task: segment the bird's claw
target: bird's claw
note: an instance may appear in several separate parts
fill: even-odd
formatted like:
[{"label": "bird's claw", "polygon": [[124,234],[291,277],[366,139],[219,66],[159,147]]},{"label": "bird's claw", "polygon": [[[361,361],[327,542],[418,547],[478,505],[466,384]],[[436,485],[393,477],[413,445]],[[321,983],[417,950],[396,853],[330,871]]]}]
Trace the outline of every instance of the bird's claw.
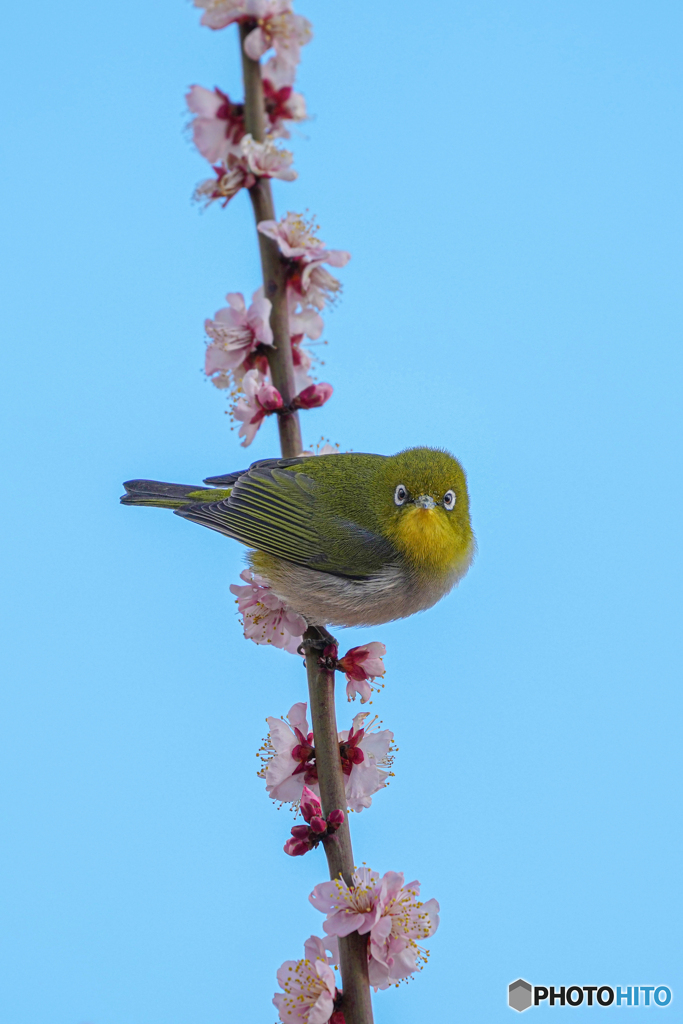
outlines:
[{"label": "bird's claw", "polygon": [[309,650],[323,651],[328,647],[338,647],[337,641],[324,627],[310,624],[304,634],[303,641],[300,647],[304,648],[304,651]]}]

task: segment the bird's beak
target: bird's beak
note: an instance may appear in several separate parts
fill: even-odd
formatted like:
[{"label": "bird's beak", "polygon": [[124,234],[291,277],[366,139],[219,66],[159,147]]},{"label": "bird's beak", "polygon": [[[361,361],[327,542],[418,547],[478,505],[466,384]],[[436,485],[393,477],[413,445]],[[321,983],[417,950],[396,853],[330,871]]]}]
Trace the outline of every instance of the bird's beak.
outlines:
[{"label": "bird's beak", "polygon": [[430,495],[422,495],[415,499],[414,504],[421,508],[428,509],[432,509],[436,507],[436,503]]}]

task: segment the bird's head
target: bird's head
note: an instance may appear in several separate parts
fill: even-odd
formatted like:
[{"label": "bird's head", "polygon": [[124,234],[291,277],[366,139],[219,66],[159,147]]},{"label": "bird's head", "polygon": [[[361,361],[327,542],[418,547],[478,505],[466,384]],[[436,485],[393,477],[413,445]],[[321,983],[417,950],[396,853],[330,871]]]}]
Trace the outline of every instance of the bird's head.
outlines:
[{"label": "bird's head", "polygon": [[461,465],[453,456],[443,450],[426,448],[412,448],[384,460],[381,472],[381,483],[376,492],[376,512],[382,524],[384,534],[418,572],[430,575],[452,574],[463,575],[469,566],[474,552],[474,538],[470,520],[469,501],[465,474]]}]

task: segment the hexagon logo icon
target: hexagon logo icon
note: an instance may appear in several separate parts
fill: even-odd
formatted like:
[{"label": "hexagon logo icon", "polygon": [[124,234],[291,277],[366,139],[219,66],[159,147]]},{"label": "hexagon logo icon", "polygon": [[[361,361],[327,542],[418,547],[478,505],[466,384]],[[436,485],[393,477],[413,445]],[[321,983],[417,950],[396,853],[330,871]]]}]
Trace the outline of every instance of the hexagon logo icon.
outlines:
[{"label": "hexagon logo icon", "polygon": [[520,978],[509,985],[508,994],[508,1002],[509,1006],[519,1012],[526,1010],[532,1005],[532,986],[524,980]]}]

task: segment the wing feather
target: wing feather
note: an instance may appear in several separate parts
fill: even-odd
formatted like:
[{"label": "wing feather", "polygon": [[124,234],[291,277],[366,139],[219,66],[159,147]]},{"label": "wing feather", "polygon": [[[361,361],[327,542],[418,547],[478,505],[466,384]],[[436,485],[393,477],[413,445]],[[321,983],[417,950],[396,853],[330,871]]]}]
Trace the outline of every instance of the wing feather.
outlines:
[{"label": "wing feather", "polygon": [[[220,532],[250,547],[294,563],[343,577],[360,579],[396,561],[397,553],[391,544],[378,534],[335,512],[329,500],[319,502],[320,484],[302,468],[310,459],[262,460],[253,464],[246,472],[208,478],[207,482],[233,486],[229,497],[210,503],[196,502],[175,510],[175,514]],[[359,565],[365,570],[359,573]]]},{"label": "wing feather", "polygon": [[256,464],[248,471],[238,476],[229,498],[209,504],[194,504],[177,510],[178,514],[223,533],[253,548],[305,565],[321,559],[321,539],[312,524],[313,519],[315,482],[310,479],[305,489],[295,479],[302,474],[278,468],[280,460],[270,460],[271,466]]}]

